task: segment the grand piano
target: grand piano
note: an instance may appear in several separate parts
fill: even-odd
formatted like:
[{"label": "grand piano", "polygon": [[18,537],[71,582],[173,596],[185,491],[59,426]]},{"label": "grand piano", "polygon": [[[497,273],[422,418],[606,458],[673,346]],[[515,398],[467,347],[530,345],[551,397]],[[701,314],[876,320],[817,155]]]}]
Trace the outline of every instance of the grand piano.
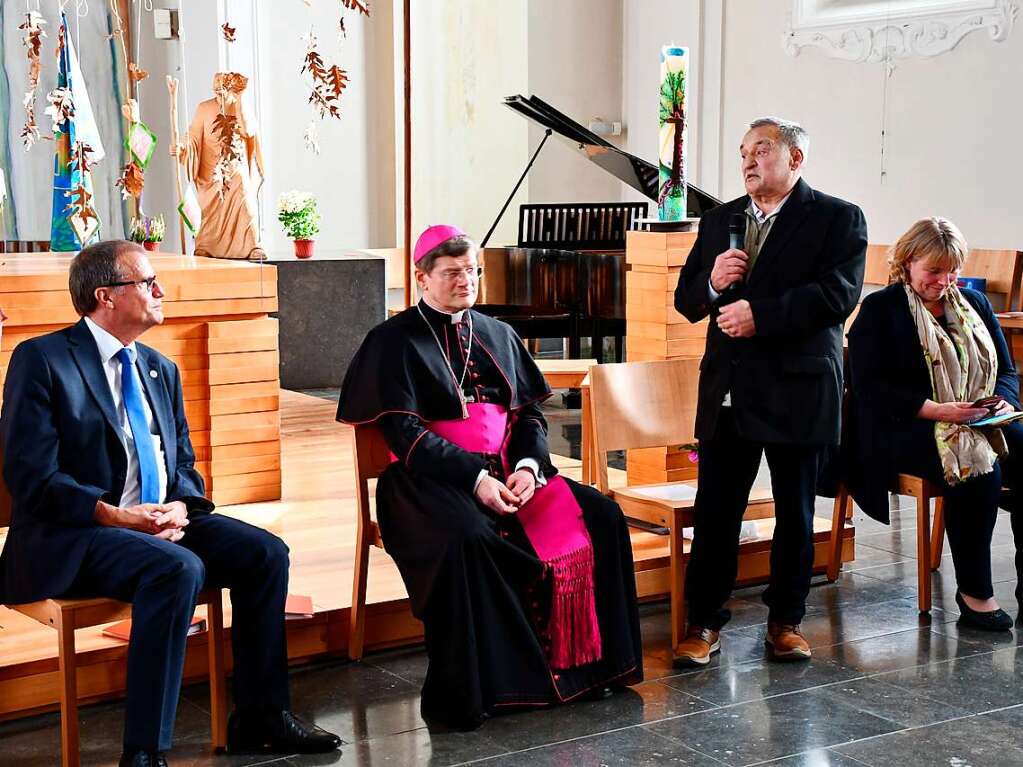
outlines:
[{"label": "grand piano", "polygon": [[[554,133],[577,149],[581,154],[655,203],[658,195],[658,166],[621,150],[537,97],[516,95],[504,98],[504,105],[545,129],[544,137],[482,243],[481,259],[484,270],[477,310],[508,322],[524,338],[560,337],[568,340],[569,357],[580,358],[581,337],[591,337],[593,356],[601,360],[604,337],[615,337],[615,360],[622,360],[622,340],[625,334],[625,238],[628,230],[637,228],[637,220],[647,217],[648,202],[526,204],[520,206],[516,247],[485,247],[490,237],[548,138]],[[688,185],[687,215],[695,219],[721,202],[695,186]]]}]

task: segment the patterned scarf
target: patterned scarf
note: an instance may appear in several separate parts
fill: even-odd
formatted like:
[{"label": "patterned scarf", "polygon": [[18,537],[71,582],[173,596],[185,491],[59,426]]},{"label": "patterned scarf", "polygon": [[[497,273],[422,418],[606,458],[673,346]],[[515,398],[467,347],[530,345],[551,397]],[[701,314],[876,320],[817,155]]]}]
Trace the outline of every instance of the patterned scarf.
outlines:
[{"label": "patterned scarf", "polygon": [[[904,283],[909,305],[930,375],[934,401],[941,403],[971,401],[993,394],[997,371],[997,355],[990,333],[980,317],[955,286],[945,294],[944,304],[947,332],[908,284]],[[1004,437],[999,429],[975,429],[963,424],[935,422],[935,437],[945,479],[951,485],[992,471],[998,456],[1006,452]]]}]

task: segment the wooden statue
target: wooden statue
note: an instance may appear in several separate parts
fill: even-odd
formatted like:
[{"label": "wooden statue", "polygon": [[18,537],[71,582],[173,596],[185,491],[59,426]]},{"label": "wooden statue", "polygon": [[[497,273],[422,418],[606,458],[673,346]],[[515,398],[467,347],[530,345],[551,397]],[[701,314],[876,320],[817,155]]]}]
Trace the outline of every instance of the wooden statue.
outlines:
[{"label": "wooden statue", "polygon": [[187,142],[171,146],[171,155],[178,157],[196,188],[202,213],[201,227],[196,235],[195,255],[237,259],[266,260],[266,255],[259,241],[256,195],[264,179],[264,164],[254,121],[246,115],[240,96],[247,86],[248,78],[238,73],[223,72],[215,74],[213,84],[214,97],[199,104],[189,130]]}]

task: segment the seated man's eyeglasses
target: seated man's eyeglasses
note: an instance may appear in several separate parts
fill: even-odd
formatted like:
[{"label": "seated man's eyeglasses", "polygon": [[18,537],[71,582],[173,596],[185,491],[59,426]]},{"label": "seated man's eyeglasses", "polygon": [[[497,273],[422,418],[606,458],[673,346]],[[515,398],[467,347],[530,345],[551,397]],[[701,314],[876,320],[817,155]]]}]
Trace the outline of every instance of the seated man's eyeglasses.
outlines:
[{"label": "seated man's eyeglasses", "polygon": [[130,281],[122,281],[110,283],[103,286],[104,287],[145,286],[146,291],[152,293],[154,286],[159,278],[155,275],[140,280]]},{"label": "seated man's eyeglasses", "polygon": [[454,281],[463,276],[469,280],[477,279],[483,275],[484,268],[475,266],[463,270],[459,269],[454,269],[444,270],[440,272],[440,277],[446,281]]}]

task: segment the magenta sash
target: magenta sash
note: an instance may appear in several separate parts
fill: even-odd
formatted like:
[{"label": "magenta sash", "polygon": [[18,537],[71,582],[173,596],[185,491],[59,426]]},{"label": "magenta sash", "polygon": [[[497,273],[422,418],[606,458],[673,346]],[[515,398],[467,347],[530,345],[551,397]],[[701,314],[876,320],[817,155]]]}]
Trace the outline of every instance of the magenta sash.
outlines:
[{"label": "magenta sash", "polygon": [[[552,604],[546,632],[549,640],[548,658],[554,668],[568,668],[599,660],[602,654],[601,639],[595,608],[594,563],[593,547],[578,504],[568,484],[559,476],[554,476],[542,487],[537,487],[533,496],[516,515],[536,553],[552,575]],[[468,451],[500,455],[504,472],[508,473],[506,444],[510,429],[508,410],[502,406],[488,403],[468,403],[468,419],[429,422],[425,425],[429,430]]]}]

